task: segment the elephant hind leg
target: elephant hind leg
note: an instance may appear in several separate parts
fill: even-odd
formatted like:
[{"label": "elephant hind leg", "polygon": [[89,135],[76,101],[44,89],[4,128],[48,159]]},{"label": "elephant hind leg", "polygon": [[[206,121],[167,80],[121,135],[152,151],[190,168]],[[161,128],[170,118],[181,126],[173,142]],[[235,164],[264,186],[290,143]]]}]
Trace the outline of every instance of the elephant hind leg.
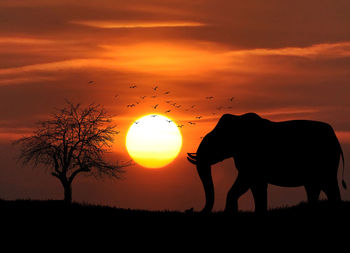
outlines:
[{"label": "elephant hind leg", "polygon": [[324,185],[323,190],[325,193],[327,197],[328,201],[333,202],[339,202],[341,199],[339,187],[337,178],[328,182]]},{"label": "elephant hind leg", "polygon": [[311,185],[306,185],[305,188],[307,196],[308,201],[310,204],[314,204],[318,201],[320,193],[321,190],[319,186]]}]

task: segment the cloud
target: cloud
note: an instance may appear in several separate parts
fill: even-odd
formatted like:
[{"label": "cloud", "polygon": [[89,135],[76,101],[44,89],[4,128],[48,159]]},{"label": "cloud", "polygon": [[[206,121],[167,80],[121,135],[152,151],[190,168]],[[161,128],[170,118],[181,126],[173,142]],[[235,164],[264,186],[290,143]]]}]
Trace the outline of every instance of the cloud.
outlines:
[{"label": "cloud", "polygon": [[[71,57],[82,56],[79,58],[30,64],[0,69],[0,85],[7,85],[13,83],[23,83],[29,81],[28,73],[40,73],[76,70],[96,69],[129,73],[135,73],[164,74],[181,77],[194,75],[203,78],[216,74],[216,81],[228,84],[227,75],[236,75],[238,79],[243,75],[247,75],[246,80],[254,75],[281,74],[293,74],[297,71],[304,76],[312,75],[315,71],[319,72],[320,65],[315,70],[303,68],[296,69],[301,63],[287,57],[300,57],[308,59],[324,59],[327,67],[327,73],[323,72],[317,76],[323,76],[333,71],[327,63],[328,59],[346,58],[350,56],[350,42],[317,44],[307,47],[293,47],[270,49],[232,50],[216,43],[204,43],[195,41],[188,43],[179,41],[175,44],[162,42],[144,43],[100,45],[91,51],[83,51],[79,54],[74,53],[74,49],[68,43],[62,44],[60,49],[52,55],[60,55],[62,50],[66,53],[73,52]],[[46,43],[46,40],[28,39],[23,43]],[[0,38],[0,42],[10,41],[17,44],[18,38]],[[275,56],[285,57],[283,61],[274,59]],[[342,70],[338,68],[334,70],[339,76]],[[54,53],[54,48],[50,47],[46,49]],[[48,77],[41,77],[45,81]],[[40,81],[40,76],[35,79]],[[220,75],[216,73],[226,73]]]},{"label": "cloud", "polygon": [[29,37],[0,37],[0,45],[3,44],[17,44],[42,45],[51,44],[55,43],[55,41],[46,39],[41,39]]},{"label": "cloud", "polygon": [[107,21],[87,20],[83,20],[81,21],[70,21],[70,23],[75,24],[98,28],[110,29],[125,28],[125,29],[132,28],[162,28],[185,27],[196,27],[205,26],[206,24],[198,22],[184,21],[161,21],[157,22],[143,21],[144,22],[132,21],[127,22],[119,21]]},{"label": "cloud", "polygon": [[52,72],[66,70],[70,70],[88,68],[94,67],[95,68],[109,68],[113,67],[113,61],[105,59],[72,59],[70,60],[60,61],[38,64],[33,64],[17,67],[2,69],[0,69],[0,75],[11,75],[24,73],[37,72]]},{"label": "cloud", "polygon": [[273,49],[267,49],[261,48],[246,50],[242,50],[232,51],[230,54],[233,56],[246,56],[250,55],[263,56],[272,56],[276,55],[281,56],[294,56],[310,58],[319,57],[337,58],[340,57],[350,57],[350,44],[349,40],[344,42],[334,43],[326,43],[316,44],[306,47],[289,47]]},{"label": "cloud", "polygon": [[53,77],[37,76],[31,76],[29,77],[17,77],[5,79],[0,79],[0,86],[15,85],[27,83],[31,83],[44,82],[57,80],[58,79]]},{"label": "cloud", "polygon": [[256,113],[266,116],[286,116],[302,114],[310,114],[321,111],[320,110],[320,108],[306,107],[299,107],[301,108],[295,107],[286,107],[288,108],[278,107],[280,108],[271,109],[267,111],[260,111]]}]

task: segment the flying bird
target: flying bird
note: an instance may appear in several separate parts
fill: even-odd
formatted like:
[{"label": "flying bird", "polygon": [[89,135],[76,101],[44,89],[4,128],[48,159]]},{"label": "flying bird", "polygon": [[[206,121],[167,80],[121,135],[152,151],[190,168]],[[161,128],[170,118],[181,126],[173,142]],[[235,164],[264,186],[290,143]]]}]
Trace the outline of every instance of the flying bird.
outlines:
[{"label": "flying bird", "polygon": [[139,121],[136,121],[133,123],[138,124],[139,124]]},{"label": "flying bird", "polygon": [[151,117],[156,117],[158,115],[151,115]]},{"label": "flying bird", "polygon": [[132,85],[128,88],[136,88],[138,86],[134,85]]},{"label": "flying bird", "polygon": [[152,105],[153,109],[157,109],[158,105],[159,104],[157,104],[153,106]]},{"label": "flying bird", "polygon": [[135,104],[128,104],[127,107],[135,107]]},{"label": "flying bird", "polygon": [[176,106],[176,103],[174,103],[170,105],[175,106]]},{"label": "flying bird", "polygon": [[152,98],[156,98],[158,96],[154,95],[152,96],[150,97]]},{"label": "flying bird", "polygon": [[206,97],[206,99],[210,100],[214,98],[213,96],[210,96]]},{"label": "flying bird", "polygon": [[165,120],[169,123],[171,123],[173,121],[171,120]]},{"label": "flying bird", "polygon": [[177,125],[178,128],[182,128],[184,125],[182,123],[181,125]]},{"label": "flying bird", "polygon": [[189,110],[194,108],[195,106],[196,105],[193,105],[189,108],[185,109],[185,111],[189,111]]},{"label": "flying bird", "polygon": [[201,116],[197,116],[196,119],[201,119],[203,117]]},{"label": "flying bird", "polygon": [[191,125],[195,125],[196,123],[189,121],[188,123]]},{"label": "flying bird", "polygon": [[171,112],[171,110],[167,110],[167,111],[164,112],[167,113]]},{"label": "flying bird", "polygon": [[156,91],[158,88],[158,86],[156,86],[152,89]]},{"label": "flying bird", "polygon": [[145,99],[146,96],[142,96],[139,98],[144,99]]},{"label": "flying bird", "polygon": [[171,103],[171,101],[167,100],[168,101],[164,101],[167,103]]},{"label": "flying bird", "polygon": [[177,105],[176,108],[180,108],[181,106],[182,105]]},{"label": "flying bird", "polygon": [[170,93],[170,91],[167,91],[163,94],[167,94],[166,95]]},{"label": "flying bird", "polygon": [[234,99],[234,97],[231,97],[230,99],[231,103]]}]

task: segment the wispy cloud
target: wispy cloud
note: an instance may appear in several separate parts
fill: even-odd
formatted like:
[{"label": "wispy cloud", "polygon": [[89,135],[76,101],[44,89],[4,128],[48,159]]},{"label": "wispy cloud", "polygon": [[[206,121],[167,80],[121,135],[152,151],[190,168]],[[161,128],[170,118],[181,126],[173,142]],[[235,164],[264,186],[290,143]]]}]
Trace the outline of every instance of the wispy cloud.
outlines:
[{"label": "wispy cloud", "polygon": [[32,76],[28,77],[19,77],[4,79],[0,80],[0,87],[3,86],[13,85],[20,84],[29,83],[33,83],[49,81],[53,81],[57,79],[58,78],[50,77],[35,76]]},{"label": "wispy cloud", "polygon": [[[183,43],[172,44],[156,43],[139,43],[127,45],[99,45],[100,51],[94,53],[94,57],[84,58],[75,58],[67,60],[25,65],[17,67],[5,68],[0,69],[0,75],[4,78],[0,83],[4,85],[12,83],[8,75],[24,74],[34,72],[52,72],[64,70],[98,68],[128,72],[153,73],[159,73],[174,74],[178,76],[196,74],[211,73],[217,71],[233,71],[236,73],[277,73],[288,72],[288,66],[273,65],[257,60],[256,56],[273,56],[275,55],[286,56],[337,58],[350,56],[350,42],[337,43],[331,44],[317,44],[309,47],[270,49],[237,50],[233,51],[216,44],[192,42],[191,46]],[[17,79],[20,82],[26,82],[26,80]],[[39,41],[34,40],[34,43],[42,43]],[[10,41],[16,41],[14,38]],[[30,39],[27,43],[31,43]]]},{"label": "wispy cloud", "polygon": [[334,43],[324,43],[316,44],[306,47],[289,47],[273,49],[268,49],[260,48],[256,49],[244,50],[230,51],[232,56],[254,55],[261,56],[271,56],[275,55],[284,56],[290,56],[309,57],[309,58],[327,56],[331,58],[346,57],[350,56],[350,41]]},{"label": "wispy cloud", "polygon": [[198,22],[188,21],[161,21],[157,22],[141,21],[136,22],[132,21],[128,21],[124,22],[120,21],[108,21],[88,20],[82,20],[78,21],[70,21],[70,23],[75,24],[98,28],[111,29],[126,28],[124,29],[133,28],[162,28],[185,27],[195,27],[206,26],[206,24]]},{"label": "wispy cloud", "polygon": [[0,75],[9,75],[22,73],[33,72],[46,72],[66,70],[73,69],[88,68],[92,67],[99,68],[102,66],[105,68],[109,68],[113,66],[113,62],[111,60],[93,59],[71,59],[73,60],[60,61],[38,64],[34,64],[18,67],[8,68],[4,69],[0,69]]},{"label": "wispy cloud", "polygon": [[321,111],[320,110],[319,108],[307,107],[289,107],[287,108],[278,108],[272,109],[268,111],[264,111],[258,112],[259,114],[269,116],[275,116],[279,115],[280,116],[284,116],[300,114],[309,114],[317,112]]},{"label": "wispy cloud", "polygon": [[42,45],[55,43],[56,42],[52,40],[42,39],[33,38],[25,37],[0,37],[0,45],[3,44],[21,44],[38,45]]}]

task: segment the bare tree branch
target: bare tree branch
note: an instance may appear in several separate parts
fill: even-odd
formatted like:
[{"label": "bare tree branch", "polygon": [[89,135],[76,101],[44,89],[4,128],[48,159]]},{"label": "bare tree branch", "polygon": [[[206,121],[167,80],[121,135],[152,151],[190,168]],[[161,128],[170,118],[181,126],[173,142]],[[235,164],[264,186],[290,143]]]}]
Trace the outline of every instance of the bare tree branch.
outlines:
[{"label": "bare tree branch", "polygon": [[67,106],[56,110],[48,120],[39,122],[37,127],[32,136],[22,138],[14,142],[14,144],[20,145],[20,152],[19,159],[25,165],[30,164],[34,166],[42,165],[50,170],[53,176],[57,177],[62,183],[65,189],[69,189],[74,178],[80,173],[89,173],[96,177],[107,176],[111,178],[120,179],[126,167],[133,165],[130,163],[121,164],[117,163],[113,164],[106,161],[104,155],[110,148],[114,140],[114,135],[117,133],[116,126],[112,124],[111,118],[100,105],[92,104],[82,109],[80,104],[74,104],[66,100]]}]

